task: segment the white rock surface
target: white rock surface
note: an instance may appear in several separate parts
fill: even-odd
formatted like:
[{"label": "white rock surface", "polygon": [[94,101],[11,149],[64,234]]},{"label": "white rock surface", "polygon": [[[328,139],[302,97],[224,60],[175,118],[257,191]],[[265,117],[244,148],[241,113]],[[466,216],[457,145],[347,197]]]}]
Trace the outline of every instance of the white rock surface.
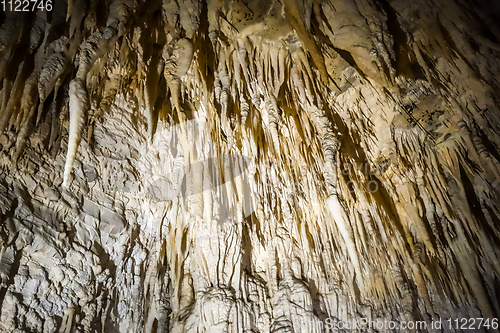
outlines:
[{"label": "white rock surface", "polygon": [[[230,1],[162,1],[115,0],[65,3],[54,1],[53,13],[8,13],[0,21],[0,127],[6,127],[0,138],[0,332],[311,332],[310,326],[337,320],[425,321],[467,318],[498,318],[500,290],[500,106],[497,96],[500,71],[500,7],[487,1],[432,0]],[[52,70],[57,55],[65,60]],[[40,122],[34,116],[40,105]],[[42,92],[38,101],[35,86]]]}]

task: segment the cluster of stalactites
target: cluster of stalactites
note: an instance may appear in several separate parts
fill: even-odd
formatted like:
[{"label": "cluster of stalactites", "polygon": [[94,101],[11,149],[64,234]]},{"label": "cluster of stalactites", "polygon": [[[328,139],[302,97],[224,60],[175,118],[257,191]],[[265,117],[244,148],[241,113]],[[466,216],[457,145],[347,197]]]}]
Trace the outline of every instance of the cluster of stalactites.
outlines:
[{"label": "cluster of stalactites", "polygon": [[[482,311],[489,317],[495,309],[487,300],[487,289],[494,290],[500,273],[496,248],[480,224],[496,232],[498,211],[494,186],[500,178],[491,146],[499,142],[494,112],[479,114],[473,93],[464,97],[463,102],[470,110],[456,104],[445,110],[454,125],[434,142],[429,133],[436,126],[445,131],[443,123],[411,126],[401,115],[394,117],[401,107],[393,85],[414,87],[410,95],[439,95],[430,82],[448,82],[431,65],[435,58],[445,74],[457,78],[467,74],[476,91],[483,91],[489,102],[482,107],[497,110],[483,81],[472,79],[471,71],[447,51],[445,37],[426,36],[417,26],[386,27],[384,23],[395,9],[383,1],[384,11],[369,5],[356,7],[351,1],[313,2],[285,1],[283,14],[290,30],[278,38],[270,38],[274,32],[248,34],[229,23],[222,1],[186,1],[181,5],[176,1],[165,1],[155,10],[140,2],[119,0],[110,3],[105,23],[97,29],[92,13],[85,16],[81,2],[70,2],[65,17],[69,32],[56,40],[49,33],[51,24],[40,15],[32,18],[10,14],[0,29],[0,76],[2,80],[0,132],[13,127],[17,133],[14,160],[19,158],[31,130],[29,125],[43,121],[50,124],[49,148],[57,145],[61,109],[56,101],[67,92],[70,117],[64,184],[68,185],[81,136],[88,118],[88,142],[92,137],[93,125],[110,107],[119,93],[136,100],[147,121],[147,140],[154,141],[156,122],[164,111],[181,124],[192,110],[206,112],[207,128],[216,129],[219,147],[237,150],[241,143],[258,164],[256,190],[262,198],[272,198],[272,204],[258,205],[256,214],[262,228],[274,228],[280,223],[278,190],[288,184],[298,184],[293,196],[312,206],[297,215],[311,231],[318,224],[316,244],[329,242],[332,234],[337,235],[353,268],[344,268],[363,296],[372,291],[384,302],[386,293],[403,300],[406,312],[412,310],[411,292],[406,281],[411,275],[428,313],[432,313],[436,285],[453,285],[459,266]],[[372,194],[364,188],[372,178],[360,168],[350,175],[354,189],[349,189],[340,175],[346,165],[336,165],[341,160],[355,164],[363,154],[374,163],[376,145],[393,150],[390,168],[378,176],[376,185],[380,191]],[[469,206],[471,195],[477,188],[477,204],[484,213],[484,221],[477,219]],[[184,133],[178,137],[186,155],[192,156],[195,149]],[[282,210],[287,222],[294,220],[283,191]],[[398,50],[407,53],[396,62],[395,43],[389,32],[399,33]],[[173,265],[176,289],[181,286],[182,267]],[[333,223],[324,216],[323,206],[313,204],[324,199]],[[312,33],[311,25],[323,32],[324,45]],[[473,37],[496,52],[499,47],[490,41]],[[171,245],[183,259],[182,245],[172,240]],[[335,126],[342,127],[343,145],[341,150]],[[482,266],[489,267],[485,286],[481,280]],[[403,70],[420,67],[419,74],[409,73],[405,79]],[[427,262],[439,261],[436,270],[428,271]],[[464,95],[462,90],[452,93],[443,89],[443,96]],[[454,290],[455,299],[462,301],[460,291]],[[393,264],[401,261],[407,272]],[[443,30],[453,25],[443,20]],[[319,176],[321,180],[318,187],[312,179]],[[312,11],[319,22],[311,23]],[[451,29],[456,40],[460,33]],[[404,29],[418,32],[406,35]],[[333,117],[339,117],[338,123],[332,124]],[[335,249],[331,256],[342,256]],[[469,181],[474,191],[464,186]],[[91,3],[95,17],[96,2]],[[417,103],[426,97],[416,96]],[[416,116],[406,114],[412,122]]]},{"label": "cluster of stalactites", "polygon": [[[190,40],[177,37],[168,48],[169,52],[160,52],[160,61],[140,59],[142,55],[133,51],[136,33],[132,27],[138,10],[144,10],[145,5],[133,0],[115,0],[108,5],[105,27],[95,27],[97,4],[94,0],[88,9],[84,3],[69,1],[65,15],[65,23],[60,23],[62,13],[54,10],[51,21],[47,21],[45,13],[40,11],[31,15],[15,12],[9,13],[0,30],[0,78],[3,82],[1,103],[0,130],[13,129],[17,134],[13,159],[17,162],[21,155],[34,123],[38,126],[42,120],[50,125],[50,138],[48,148],[52,148],[60,137],[59,128],[64,104],[69,105],[69,137],[63,185],[69,185],[71,171],[89,112],[89,140],[92,135],[92,125],[110,106],[123,83],[134,69],[128,65],[147,68],[146,79],[137,82],[137,88],[144,94],[139,98],[146,101],[146,108],[150,113],[154,102],[160,73],[165,66],[164,76],[171,89],[175,106],[179,110],[180,77],[188,71],[193,52]],[[64,26],[69,30],[58,36],[52,35],[51,30],[56,23]],[[154,126],[149,121],[150,135]]]},{"label": "cluster of stalactites", "polygon": [[[134,93],[147,119],[148,139],[152,140],[163,94],[168,94],[170,109],[179,122],[186,119],[183,109],[183,78],[190,68],[195,52],[215,51],[215,64],[197,62],[195,77],[197,87],[208,100],[215,99],[216,105],[220,105],[222,117],[231,116],[227,113],[231,97],[238,98],[240,123],[245,124],[251,108],[261,109],[261,102],[265,105],[262,117],[269,126],[272,144],[275,152],[279,152],[278,131],[282,102],[293,108],[301,108],[308,114],[314,126],[324,140],[324,151],[328,161],[333,161],[337,144],[322,113],[318,98],[310,93],[334,85],[326,70],[324,59],[309,30],[311,10],[310,4],[297,5],[294,0],[284,3],[284,15],[290,25],[290,32],[298,36],[292,44],[288,42],[241,36],[236,32],[230,36],[223,36],[221,22],[226,22],[221,13],[224,7],[216,1],[203,2],[193,1],[180,5],[173,1],[164,1],[156,12],[137,0],[115,0],[108,5],[106,20],[98,19],[98,2],[91,2],[89,8],[79,2],[69,1],[66,13],[55,12],[49,23],[41,11],[31,16],[10,13],[0,31],[0,73],[3,80],[0,131],[13,128],[17,134],[13,159],[18,162],[31,131],[33,121],[38,126],[42,119],[51,127],[48,148],[57,153],[61,122],[64,117],[62,103],[69,106],[69,135],[63,186],[68,186],[84,127],[88,124],[88,141],[92,139],[93,125],[109,108],[118,93]],[[56,39],[50,32],[52,26],[63,20],[68,31]],[[214,95],[210,97],[207,67],[215,68]],[[208,11],[208,31],[200,31],[201,13],[205,5]],[[6,69],[18,61],[23,59],[16,74]],[[330,166],[327,175],[329,186],[334,186],[333,173]],[[292,95],[278,96],[285,85],[292,90]],[[207,35],[213,47],[201,49]],[[137,13],[144,13],[147,23],[135,17]],[[97,21],[107,22],[100,28],[95,25]],[[166,83],[167,90],[160,90],[162,81]],[[23,43],[28,43],[27,51],[21,51]],[[228,37],[233,41],[228,45],[223,41]]]},{"label": "cluster of stalactites", "polygon": [[[78,146],[83,126],[86,122],[86,114],[90,106],[86,83],[87,75],[96,61],[114,47],[114,43],[125,32],[124,25],[137,4],[133,1],[119,0],[111,3],[106,27],[100,29],[93,27],[85,31],[77,30],[83,18],[81,4],[70,1],[67,8],[66,22],[69,32],[55,37],[51,32],[52,26],[58,22],[62,14],[55,9],[50,22],[45,19],[47,15],[42,11],[33,14],[10,12],[0,30],[1,58],[0,71],[3,82],[0,127],[0,132],[12,128],[18,133],[13,158],[17,162],[21,155],[31,130],[32,120],[38,125],[44,115],[51,128],[48,149],[52,147],[59,136],[59,119],[62,108],[58,101],[58,97],[69,91],[70,122],[68,152],[64,181],[67,184]],[[19,63],[17,73],[11,70]],[[66,82],[76,72],[68,86]],[[49,101],[48,113],[44,113]],[[64,93],[59,92],[64,89]]]}]

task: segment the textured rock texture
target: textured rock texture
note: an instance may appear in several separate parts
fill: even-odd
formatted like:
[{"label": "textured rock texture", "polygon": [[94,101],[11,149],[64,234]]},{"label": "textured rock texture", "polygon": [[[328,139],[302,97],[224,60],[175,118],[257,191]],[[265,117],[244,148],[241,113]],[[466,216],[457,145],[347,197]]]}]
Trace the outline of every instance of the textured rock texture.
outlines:
[{"label": "textured rock texture", "polygon": [[52,11],[2,13],[0,19],[0,332],[312,332],[308,323],[358,319],[409,321],[480,317],[492,319],[500,317],[500,98],[500,7],[494,2],[483,0],[211,0],[207,1],[53,0]]}]

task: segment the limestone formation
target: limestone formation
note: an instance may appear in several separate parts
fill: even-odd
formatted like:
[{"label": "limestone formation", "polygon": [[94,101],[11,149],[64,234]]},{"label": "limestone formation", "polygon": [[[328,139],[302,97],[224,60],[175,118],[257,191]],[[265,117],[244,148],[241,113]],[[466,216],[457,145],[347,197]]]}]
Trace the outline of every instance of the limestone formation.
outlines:
[{"label": "limestone formation", "polygon": [[[161,0],[53,0],[50,7],[23,12],[8,8],[0,16],[0,332],[368,332],[462,332],[463,319],[479,332],[498,332],[500,309],[500,18],[500,4],[487,0]],[[333,330],[332,321],[371,325]]]}]

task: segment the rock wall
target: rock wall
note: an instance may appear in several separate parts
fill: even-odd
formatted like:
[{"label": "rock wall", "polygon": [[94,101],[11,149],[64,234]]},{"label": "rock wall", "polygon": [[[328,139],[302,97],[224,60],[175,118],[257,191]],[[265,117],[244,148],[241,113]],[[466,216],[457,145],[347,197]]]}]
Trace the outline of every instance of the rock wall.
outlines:
[{"label": "rock wall", "polygon": [[[134,1],[54,1],[50,11],[6,12],[0,19],[0,256],[0,332],[323,332],[331,321],[360,320],[406,322],[427,321],[418,331],[439,331],[430,324],[441,319],[444,332],[459,331],[455,319],[482,318],[491,322],[478,331],[496,331],[500,296],[500,116],[499,110],[500,6],[485,0],[398,0]],[[359,331],[384,331],[366,325]],[[399,327],[393,331],[415,331]]]}]

